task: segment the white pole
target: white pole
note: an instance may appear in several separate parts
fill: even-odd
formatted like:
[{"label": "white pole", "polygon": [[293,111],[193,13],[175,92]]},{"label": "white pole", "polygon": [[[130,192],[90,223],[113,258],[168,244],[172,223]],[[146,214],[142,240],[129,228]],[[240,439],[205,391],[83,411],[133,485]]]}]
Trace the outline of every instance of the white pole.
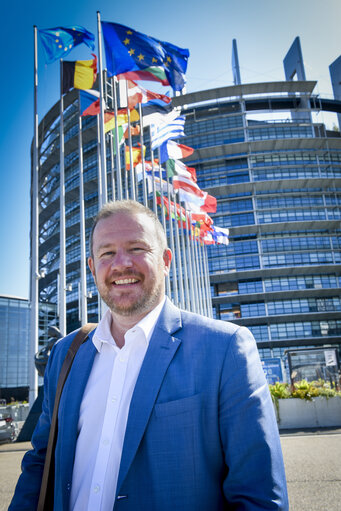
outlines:
[{"label": "white pole", "polygon": [[178,269],[179,273],[178,278],[180,294],[180,300],[181,308],[185,310],[185,302],[184,293],[183,278],[184,280],[183,272],[183,268],[181,256],[180,245],[179,230],[178,226],[177,217],[176,203],[175,192],[173,198],[174,222],[175,226],[174,231],[175,229],[175,242],[177,257]]},{"label": "white pole", "polygon": [[143,202],[146,207],[147,205],[147,200],[146,179],[145,168],[144,149],[144,145],[143,128],[144,130],[143,123],[143,117],[141,103],[138,103],[139,114],[140,120],[140,140],[141,148],[142,170],[143,178],[142,182],[143,196]]},{"label": "white pole", "polygon": [[[166,220],[165,217],[165,212],[164,208],[165,208],[163,188],[162,177],[162,172],[161,159],[160,146],[158,149],[159,171],[161,183],[160,189],[161,203],[161,215],[162,223],[164,230],[167,236]],[[150,146],[151,158],[152,167],[153,185],[153,194],[155,190],[154,162],[154,155],[153,151]],[[166,277],[166,292],[167,296],[171,299],[171,294],[170,279],[169,272]],[[150,141],[151,139],[151,131],[150,133]],[[167,174],[167,169],[166,172]]]},{"label": "white pole", "polygon": [[104,121],[104,106],[103,83],[103,76],[102,55],[101,32],[100,12],[98,10],[97,13],[98,43],[98,53],[99,75],[100,103],[100,137],[101,159],[101,187],[99,199],[99,210],[107,201],[107,182],[106,159],[106,146],[105,142]]},{"label": "white pole", "polygon": [[120,154],[119,141],[118,127],[117,112],[118,109],[117,104],[117,97],[116,82],[116,78],[114,75],[113,80],[113,97],[114,105],[115,127],[115,131],[116,153],[116,172],[117,190],[117,194],[118,200],[122,200],[123,196],[122,191],[121,164]]},{"label": "white pole", "polygon": [[208,258],[206,245],[204,245],[204,251],[203,249],[204,257],[205,276],[206,280],[207,300],[208,316],[212,318],[213,316],[213,312],[212,299],[210,282],[209,271]]},{"label": "white pole", "polygon": [[79,190],[80,212],[80,285],[79,289],[80,301],[80,317],[81,325],[85,325],[87,322],[87,292],[86,269],[86,250],[85,227],[85,210],[84,197],[83,160],[82,137],[82,123],[80,103],[80,93],[78,96],[78,108],[79,128],[78,133],[79,155]]},{"label": "white pole", "polygon": [[59,308],[59,327],[63,336],[65,336],[67,331],[66,324],[66,271],[65,224],[65,176],[64,153],[64,136],[63,113],[63,61],[61,58],[60,63],[60,259],[59,261],[60,265]]},{"label": "white pole", "polygon": [[197,308],[196,304],[195,295],[194,280],[193,273],[192,256],[190,244],[191,244],[191,239],[192,227],[191,216],[186,209],[186,222],[187,226],[186,245],[186,252],[187,256],[189,273],[190,293],[191,311],[196,313]]},{"label": "white pole", "polygon": [[[183,260],[184,273],[184,277],[185,297],[186,308],[189,312],[191,310],[190,301],[189,287],[188,280],[188,275],[186,255],[184,236],[185,236],[182,217],[183,208],[181,207],[181,203],[179,199],[179,206],[180,226],[180,230],[181,248]],[[186,224],[187,226],[187,214],[184,210]]]},{"label": "white pole", "polygon": [[38,124],[37,101],[38,73],[37,31],[37,27],[34,25],[34,118],[33,153],[32,172],[31,195],[31,267],[30,294],[30,341],[29,374],[29,406],[32,406],[38,394],[38,375],[34,361],[34,357],[38,350],[38,328],[39,308],[38,289],[39,269],[38,265],[39,251],[38,239],[39,221],[38,196],[38,179],[39,175],[38,156]]},{"label": "white pole", "polygon": [[[131,129],[130,110],[128,104],[129,96],[128,81],[124,80],[125,84],[127,104],[123,106],[125,106],[127,110],[128,126],[128,141],[129,147],[130,169],[131,191],[131,198],[136,201],[135,184],[135,174],[134,170],[133,159],[132,140]],[[120,105],[121,109],[123,107],[122,102]]]},{"label": "white pole", "polygon": [[[180,305],[179,304],[178,290],[177,279],[178,278],[177,274],[176,255],[175,250],[174,237],[172,220],[171,199],[170,186],[168,174],[166,178],[167,180],[167,192],[168,206],[169,226],[169,230],[170,246],[173,256],[171,261],[172,275],[173,299],[176,306]],[[161,160],[160,163],[161,166]]]}]

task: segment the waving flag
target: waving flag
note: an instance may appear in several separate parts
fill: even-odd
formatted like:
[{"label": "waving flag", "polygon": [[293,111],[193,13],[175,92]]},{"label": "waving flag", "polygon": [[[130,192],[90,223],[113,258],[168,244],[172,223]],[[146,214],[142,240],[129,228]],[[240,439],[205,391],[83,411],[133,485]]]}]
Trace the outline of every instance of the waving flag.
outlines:
[{"label": "waving flag", "polygon": [[191,216],[192,222],[197,223],[201,226],[200,227],[201,231],[208,231],[212,230],[213,221],[212,219],[207,213],[203,212],[204,213],[192,213]]},{"label": "waving flag", "polygon": [[167,104],[171,102],[171,98],[168,96],[163,94],[159,94],[148,90],[140,86],[135,82],[131,80],[127,80],[128,90],[128,107],[131,109],[135,107],[139,103],[148,103],[149,101],[157,99]]},{"label": "waving flag", "polygon": [[91,89],[95,82],[97,74],[97,57],[93,54],[94,58],[93,60],[71,61],[63,61],[62,65],[63,67],[63,71],[62,75],[63,81],[63,94],[64,94],[73,88],[85,90],[87,89]]},{"label": "waving flag", "polygon": [[179,176],[188,177],[186,178],[192,179],[195,183],[196,181],[196,176],[195,169],[193,168],[187,167],[184,163],[179,160],[176,160],[171,159],[167,160],[166,165],[167,173],[168,177]]},{"label": "waving flag", "polygon": [[215,213],[217,208],[217,202],[216,198],[210,195],[206,192],[202,192],[205,194],[202,197],[180,188],[179,193],[180,200],[186,203],[186,208],[190,211],[196,213],[206,212],[209,213]]},{"label": "waving flag", "polygon": [[205,199],[207,193],[200,189],[200,187],[190,179],[186,177],[178,175],[173,177],[173,185],[174,189],[180,189],[192,194],[196,195],[197,197]]},{"label": "waving flag", "polygon": [[160,66],[153,66],[137,71],[129,71],[129,72],[117,75],[118,80],[124,79],[137,81],[141,80],[146,81],[155,81],[160,83],[165,86],[169,85],[169,82],[166,76],[164,69]]},{"label": "waving flag", "polygon": [[152,125],[165,125],[172,121],[179,115],[180,111],[179,107],[172,108],[171,104],[165,104],[164,108],[160,105],[158,100],[153,100],[142,106],[143,122],[143,126],[146,127]]},{"label": "waving flag", "polygon": [[168,140],[180,137],[185,136],[184,129],[185,120],[185,116],[180,116],[172,121],[164,125],[152,125],[151,132],[151,149],[154,150],[159,147]]},{"label": "waving flag", "polygon": [[94,43],[95,39],[95,35],[88,31],[82,26],[74,25],[76,26],[62,27],[57,27],[49,29],[42,29],[38,30],[41,42],[44,50],[46,61],[48,64],[66,56],[74,47],[84,42],[92,51],[96,48]]},{"label": "waving flag", "polygon": [[[173,220],[175,219],[175,211],[174,211],[176,208],[176,220],[180,221],[180,217],[184,225],[185,229],[186,227],[186,220],[188,220],[187,214],[184,208],[179,205],[180,204],[175,203],[175,207],[174,209],[174,204],[171,200],[170,202],[164,195],[163,200],[163,202],[166,214],[166,219],[168,220],[170,215]],[[157,195],[157,204],[161,206],[162,205],[162,201],[160,195]]]},{"label": "waving flag", "polygon": [[[133,167],[142,162],[142,152],[140,144],[139,143],[139,147],[131,147],[132,151]],[[129,171],[131,167],[130,162],[130,151],[129,147],[125,147],[126,167]],[[146,147],[147,146],[143,146],[143,155],[145,155]]]},{"label": "waving flag", "polygon": [[84,116],[91,115],[95,115],[99,114],[100,110],[99,97],[100,95],[98,91],[94,90],[80,90],[80,107],[81,115]]},{"label": "waving flag", "polygon": [[[114,112],[110,111],[106,111],[104,114],[104,129],[105,133],[115,128],[115,117]],[[128,117],[126,109],[122,109],[117,111],[117,126],[123,126],[128,124]],[[134,122],[139,120],[139,113],[135,110],[130,111],[130,122]]]},{"label": "waving flag", "polygon": [[[154,165],[153,167],[151,162],[145,160],[144,165],[145,163],[145,175],[147,176],[148,174],[151,175],[152,169],[154,166],[154,175],[160,178],[160,173],[162,178],[166,178],[166,174],[164,170],[162,168],[160,172],[160,168],[156,163],[154,159]],[[143,172],[142,163],[138,163],[135,167],[136,174],[139,182],[143,179]]]},{"label": "waving flag", "polygon": [[120,24],[102,21],[101,25],[103,34],[107,67],[109,75],[117,75],[133,71],[139,71],[147,69],[154,66],[160,67],[164,69],[167,79],[174,90],[178,91],[182,90],[185,84],[185,75],[187,68],[187,63],[189,56],[189,51],[178,47],[170,43],[160,41]]},{"label": "waving flag", "polygon": [[161,159],[161,163],[163,163],[170,158],[175,160],[185,158],[193,154],[194,149],[184,145],[176,143],[172,140],[168,140],[167,142],[163,143],[160,147]]},{"label": "waving flag", "polygon": [[229,229],[215,226],[212,226],[213,231],[212,234],[213,239],[215,240],[217,244],[221,244],[228,245],[229,243]]}]

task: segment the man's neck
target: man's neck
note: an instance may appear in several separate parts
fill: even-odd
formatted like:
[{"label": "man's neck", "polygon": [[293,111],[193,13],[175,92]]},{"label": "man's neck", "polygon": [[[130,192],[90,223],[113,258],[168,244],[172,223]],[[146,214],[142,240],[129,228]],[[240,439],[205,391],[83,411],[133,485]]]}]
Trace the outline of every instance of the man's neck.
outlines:
[{"label": "man's neck", "polygon": [[112,318],[110,330],[114,340],[116,344],[120,349],[124,346],[125,342],[125,338],[124,337],[126,332],[140,321],[146,314],[143,315],[139,318],[134,317],[134,320],[130,317],[123,316],[119,316],[112,312],[111,313]]},{"label": "man's neck", "polygon": [[125,342],[125,338],[124,337],[127,331],[132,328],[137,324],[161,303],[162,299],[159,304],[156,304],[153,309],[145,311],[140,314],[135,314],[132,316],[124,316],[120,315],[113,311],[111,311],[111,324],[110,328],[112,336],[116,344],[120,349],[124,346]]}]

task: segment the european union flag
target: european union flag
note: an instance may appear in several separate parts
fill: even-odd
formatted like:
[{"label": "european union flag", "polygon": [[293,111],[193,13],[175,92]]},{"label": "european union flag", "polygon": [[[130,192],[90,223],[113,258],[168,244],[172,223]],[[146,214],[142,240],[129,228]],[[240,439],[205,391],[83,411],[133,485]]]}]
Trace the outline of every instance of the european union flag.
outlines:
[{"label": "european union flag", "polygon": [[95,37],[91,32],[87,31],[84,27],[75,25],[76,26],[64,27],[59,27],[48,29],[43,29],[39,30],[40,39],[44,49],[46,60],[48,64],[66,56],[74,47],[84,42],[91,50],[95,50]]},{"label": "european union flag", "polygon": [[170,43],[161,41],[136,31],[128,27],[119,24],[108,22],[102,22],[102,28],[105,48],[107,69],[109,75],[116,75],[132,71],[142,70],[149,67],[160,66],[164,68],[168,80],[172,88],[177,91],[182,90],[185,84],[185,74],[187,67],[187,63],[189,56],[189,50],[180,48]]}]

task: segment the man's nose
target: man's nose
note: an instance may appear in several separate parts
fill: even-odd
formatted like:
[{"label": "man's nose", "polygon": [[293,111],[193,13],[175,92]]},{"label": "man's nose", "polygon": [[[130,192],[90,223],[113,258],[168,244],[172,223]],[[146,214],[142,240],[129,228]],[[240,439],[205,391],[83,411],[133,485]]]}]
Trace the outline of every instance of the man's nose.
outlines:
[{"label": "man's nose", "polygon": [[118,250],[112,260],[112,264],[111,265],[112,269],[120,269],[130,267],[132,266],[132,259],[131,255],[128,251],[124,250]]}]

